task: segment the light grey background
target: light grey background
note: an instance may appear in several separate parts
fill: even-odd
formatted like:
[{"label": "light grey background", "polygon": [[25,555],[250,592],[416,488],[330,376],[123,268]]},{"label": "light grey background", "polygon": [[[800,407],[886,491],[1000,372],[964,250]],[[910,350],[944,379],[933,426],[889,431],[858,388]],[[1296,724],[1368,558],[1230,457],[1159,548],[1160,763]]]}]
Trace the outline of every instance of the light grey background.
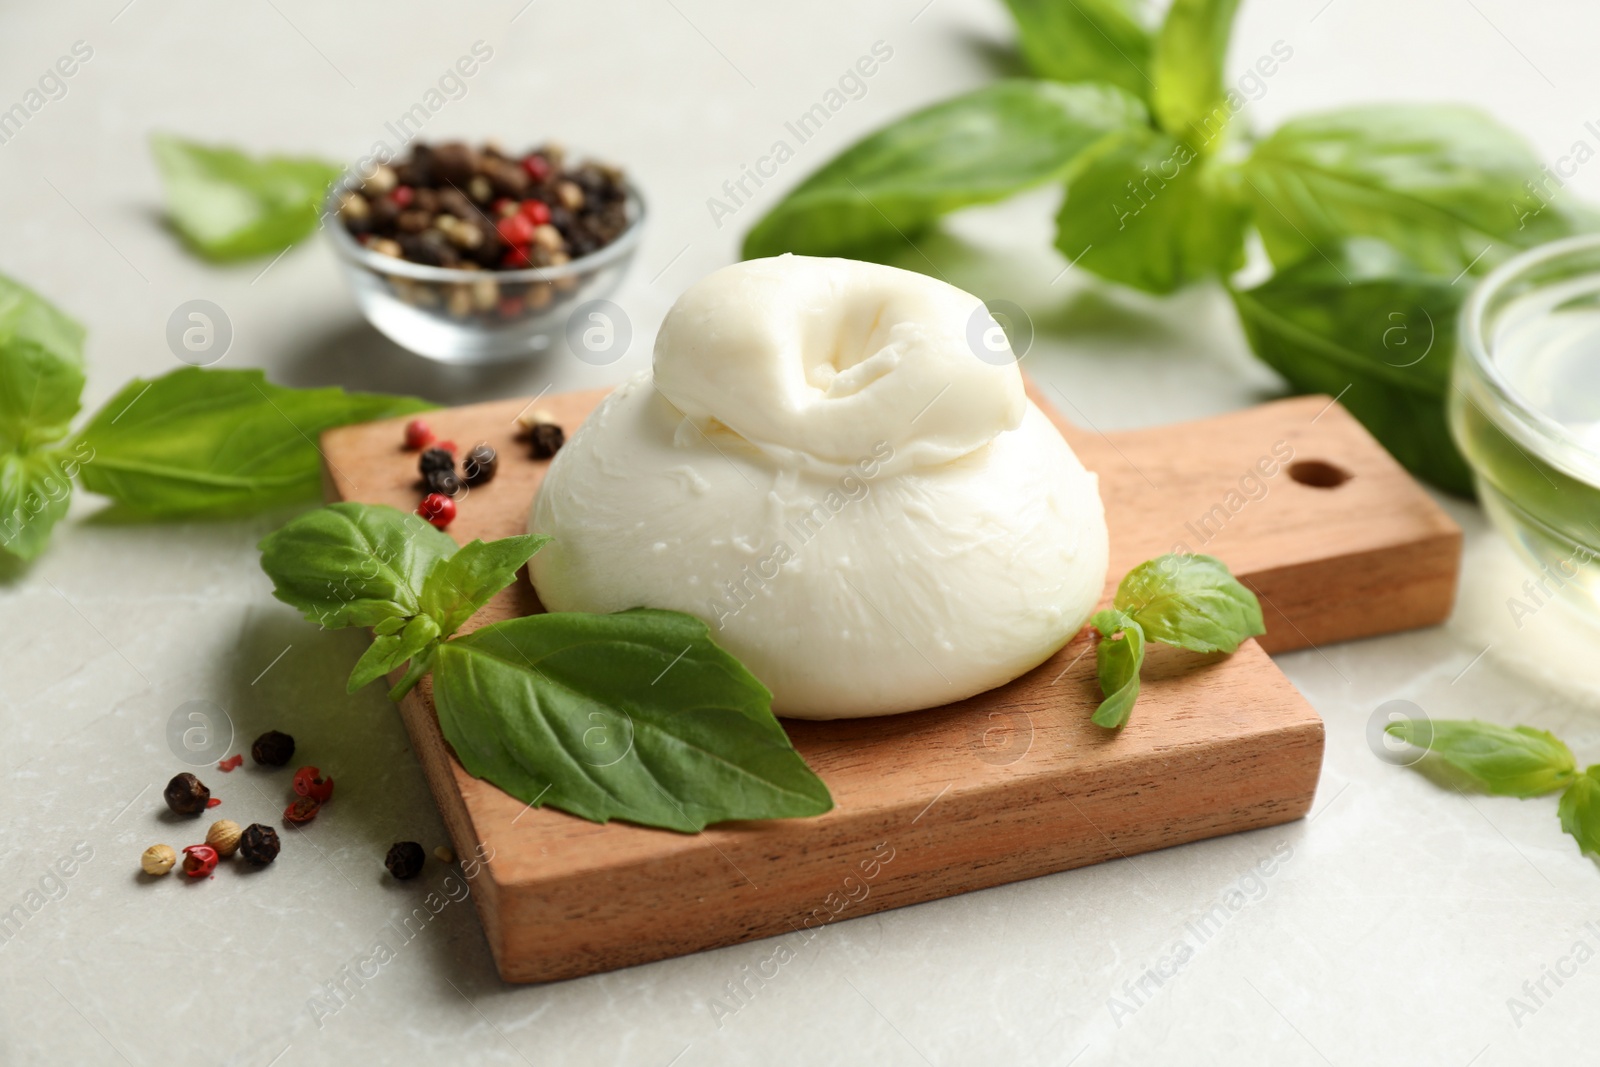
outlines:
[{"label": "light grey background", "polygon": [[[124,527],[95,524],[93,499],[80,499],[41,561],[0,581],[0,912],[21,901],[76,844],[93,855],[0,950],[0,1062],[129,1064],[411,1062],[579,1064],[1180,1062],[1482,1065],[1528,1063],[1593,1046],[1600,964],[1583,963],[1536,1006],[1522,988],[1585,943],[1600,950],[1600,873],[1558,829],[1554,800],[1465,799],[1373,757],[1366,722],[1384,700],[1410,698],[1433,715],[1531,723],[1557,731],[1587,760],[1600,759],[1594,634],[1560,603],[1515,628],[1504,606],[1523,577],[1474,507],[1447,501],[1470,535],[1461,609],[1443,629],[1283,656],[1278,662],[1328,721],[1327,759],[1313,819],[830,926],[736,1015],[713,1012],[725,984],[775,951],[768,941],[541,988],[501,985],[470,905],[451,902],[335,1015],[319,1019],[307,1002],[396,923],[446,878],[438,864],[410,886],[388,883],[380,859],[393,839],[441,843],[444,833],[397,719],[379,691],[342,695],[361,636],[317,632],[271,598],[253,546],[283,515],[236,523]],[[87,323],[91,409],[131,377],[173,370],[164,326],[179,303],[211,299],[231,316],[235,340],[222,366],[261,366],[286,385],[337,383],[461,400],[605,383],[645,364],[659,317],[687,283],[734,258],[740,233],[787,188],[864,130],[1010,69],[1008,21],[996,0],[765,4],[694,0],[444,4],[109,1],[8,6],[0,18],[0,108],[81,39],[94,56],[0,153],[0,270],[25,280]],[[385,343],[360,321],[320,237],[268,263],[217,269],[188,257],[162,228],[146,133],[157,128],[257,149],[356,157],[478,39],[494,56],[425,132],[528,143],[550,136],[627,164],[647,189],[654,215],[634,272],[617,298],[634,323],[634,346],[618,365],[594,369],[561,352],[539,364],[477,376],[437,369]],[[1289,114],[1339,103],[1400,98],[1475,101],[1523,132],[1552,161],[1598,117],[1600,9],[1571,0],[1248,0],[1230,64],[1237,74],[1279,39],[1294,51],[1248,114],[1263,129]],[[1050,249],[1049,193],[963,217],[922,249],[957,284],[1027,307],[1040,333],[1027,364],[1101,428],[1156,424],[1228,410],[1274,394],[1275,377],[1253,362],[1222,294],[1204,287],[1163,302],[1088,284]],[[227,708],[242,741],[279,726],[339,782],[336,804],[266,872],[193,884],[140,879],[138,854],[156,840],[184,846],[196,831],[169,823],[158,793],[177,766],[165,743],[168,715],[192,699]],[[894,56],[756,200],[717,228],[705,204],[880,39]],[[215,815],[277,822],[287,775],[204,773],[224,804]],[[1194,955],[1130,1016],[1109,1001],[1186,939]],[[1251,899],[1203,945],[1185,928],[1234,889]],[[1575,181],[1600,194],[1600,166]],[[1510,997],[1537,1009],[1515,1018]]]}]

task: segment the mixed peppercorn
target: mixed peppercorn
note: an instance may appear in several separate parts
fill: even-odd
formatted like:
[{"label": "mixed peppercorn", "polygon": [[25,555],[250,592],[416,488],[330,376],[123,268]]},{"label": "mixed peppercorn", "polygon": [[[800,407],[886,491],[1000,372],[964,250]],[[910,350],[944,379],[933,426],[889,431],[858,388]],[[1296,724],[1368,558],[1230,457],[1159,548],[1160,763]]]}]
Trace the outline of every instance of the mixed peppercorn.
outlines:
[{"label": "mixed peppercorn", "polygon": [[215,849],[207,845],[194,845],[184,848],[183,872],[190,878],[201,878],[211,875],[219,861],[219,855]]},{"label": "mixed peppercorn", "polygon": [[[181,867],[185,875],[196,880],[213,874],[220,861],[239,853],[249,864],[261,866],[274,862],[280,847],[275,830],[258,822],[242,829],[236,821],[223,818],[210,825],[203,844],[187,846],[182,851]],[[171,812],[190,817],[221,803],[195,774],[185,771],[171,778],[162,795]],[[295,750],[294,737],[276,730],[264,733],[251,745],[251,756],[259,766],[281,766],[287,763]],[[158,844],[146,849],[141,858],[141,868],[147,875],[164,876],[180,865],[178,853],[168,845]],[[296,775],[296,792],[305,778],[307,790],[324,800],[331,795],[332,778],[324,778],[316,768],[304,768]],[[238,754],[218,762],[218,770],[230,771],[242,764],[243,756]],[[313,808],[321,801],[312,799]]]},{"label": "mixed peppercorn", "polygon": [[147,874],[154,876],[161,876],[170,872],[177,863],[176,854],[172,848],[164,844],[160,844],[149,847],[141,856],[141,868]]},{"label": "mixed peppercorn", "polygon": [[569,167],[562,147],[548,143],[518,157],[492,142],[476,148],[462,142],[416,145],[404,160],[376,168],[360,187],[343,193],[337,211],[344,226],[369,251],[429,266],[488,272],[479,283],[452,287],[442,294],[425,286],[394,278],[399,295],[415,303],[444,301],[450,315],[510,318],[550,305],[557,290],[575,287],[574,279],[502,287],[491,274],[511,270],[558,267],[608,246],[628,228],[627,189],[620,169],[589,161]]},{"label": "mixed peppercorn", "polygon": [[[180,853],[164,843],[151,846],[141,854],[140,866],[144,873],[157,879],[181,868],[186,877],[197,880],[213,876],[220,862],[237,854],[246,863],[259,868],[275,862],[281,847],[279,835],[272,827],[256,822],[242,829],[234,820],[222,819],[211,824],[203,843],[184,847]],[[333,798],[334,779],[313,765],[298,768],[290,784],[296,798],[283,815],[289,826],[308,822]],[[174,776],[163,792],[169,809],[180,815],[194,815],[220,803],[194,774],[186,772]],[[267,731],[250,746],[255,763],[269,767],[286,766],[296,749],[293,737],[279,731]],[[384,864],[396,879],[410,879],[420,873],[427,859],[421,845],[414,842],[399,842],[390,848]],[[454,863],[454,853],[442,846],[434,851],[443,863]],[[243,758],[237,755],[219,762],[219,769],[232,770]]]},{"label": "mixed peppercorn", "polygon": [[279,731],[273,730],[265,733],[256,739],[251,748],[251,754],[255,764],[267,766],[285,766],[294,755],[295,745],[293,737]]},{"label": "mixed peppercorn", "polygon": [[[481,442],[471,448],[457,466],[457,446],[453,440],[439,440],[425,420],[413,419],[406,424],[403,435],[404,450],[418,452],[418,488],[425,494],[415,512],[440,529],[447,528],[457,515],[458,505],[467,490],[485,485],[494,478],[499,468],[499,454],[490,444]],[[532,459],[550,459],[566,440],[562,428],[544,411],[534,411],[518,416],[518,437],[528,442]]]},{"label": "mixed peppercorn", "polygon": [[520,414],[517,419],[518,437],[529,444],[530,454],[536,460],[551,459],[565,443],[565,433],[554,417],[541,410],[536,409]]},{"label": "mixed peppercorn", "polygon": [[393,877],[399,880],[406,880],[416,877],[424,866],[426,857],[422,847],[418,842],[404,841],[394,844],[386,854],[385,865]]},{"label": "mixed peppercorn", "polygon": [[179,815],[196,815],[204,811],[209,805],[210,790],[192,773],[185,772],[172,777],[164,791],[164,798],[170,810]]},{"label": "mixed peppercorn", "polygon": [[231,820],[223,819],[212,824],[206,836],[205,844],[213,848],[221,858],[231,857],[239,847],[242,835],[242,830],[237,823]]},{"label": "mixed peppercorn", "polygon": [[242,858],[253,865],[262,866],[272,863],[280,851],[280,843],[276,831],[270,827],[257,823],[250,826],[243,831],[239,844],[239,852]]}]

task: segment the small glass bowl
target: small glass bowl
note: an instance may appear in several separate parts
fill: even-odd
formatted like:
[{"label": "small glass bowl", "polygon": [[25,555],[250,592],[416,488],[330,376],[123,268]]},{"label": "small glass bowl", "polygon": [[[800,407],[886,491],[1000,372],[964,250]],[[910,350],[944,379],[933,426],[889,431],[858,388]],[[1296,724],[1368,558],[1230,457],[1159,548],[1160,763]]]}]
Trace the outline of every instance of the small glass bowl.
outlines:
[{"label": "small glass bowl", "polygon": [[1493,522],[1537,572],[1541,596],[1527,603],[1534,608],[1571,586],[1590,612],[1600,611],[1600,236],[1590,235],[1551,243],[1513,257],[1478,284],[1462,309],[1449,405],[1452,434],[1474,472],[1480,498]]},{"label": "small glass bowl", "polygon": [[634,257],[646,218],[645,202],[633,182],[625,180],[627,227],[613,242],[590,254],[557,266],[511,270],[468,270],[430,266],[374,252],[360,244],[338,217],[338,200],[351,185],[336,182],[323,207],[324,229],[328,232],[360,309],[372,325],[398,344],[426,358],[457,365],[485,364],[532,358],[544,352],[565,328],[574,309],[615,292]]}]

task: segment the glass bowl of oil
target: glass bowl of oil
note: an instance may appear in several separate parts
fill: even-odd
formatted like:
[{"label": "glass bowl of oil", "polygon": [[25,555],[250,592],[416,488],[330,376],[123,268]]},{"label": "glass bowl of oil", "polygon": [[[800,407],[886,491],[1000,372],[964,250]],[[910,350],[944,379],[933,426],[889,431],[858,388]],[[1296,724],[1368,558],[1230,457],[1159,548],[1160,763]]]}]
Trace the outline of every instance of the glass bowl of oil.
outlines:
[{"label": "glass bowl of oil", "polygon": [[1534,568],[1538,585],[1549,598],[1569,589],[1600,611],[1600,234],[1569,239],[1538,247],[1507,261],[1482,281],[1464,305],[1449,400],[1452,433],[1475,474],[1480,499],[1494,523]]}]

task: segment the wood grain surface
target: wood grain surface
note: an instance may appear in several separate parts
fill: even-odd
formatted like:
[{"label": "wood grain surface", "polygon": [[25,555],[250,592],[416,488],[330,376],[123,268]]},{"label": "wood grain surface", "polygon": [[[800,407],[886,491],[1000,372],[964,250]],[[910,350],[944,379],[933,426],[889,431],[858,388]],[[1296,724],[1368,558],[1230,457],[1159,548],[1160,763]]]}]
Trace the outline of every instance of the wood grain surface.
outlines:
[{"label": "wood grain surface", "polygon": [[[460,857],[487,857],[470,885],[500,972],[509,982],[561,979],[781,933],[805,937],[827,922],[1301,817],[1310,807],[1320,772],[1324,724],[1265,653],[1438,623],[1451,610],[1461,546],[1456,526],[1343,409],[1325,397],[1296,398],[1196,423],[1102,435],[1059,394],[1034,395],[1100,480],[1111,532],[1110,594],[1119,575],[1141,561],[1174,549],[1215,554],[1262,595],[1269,633],[1227,658],[1153,647],[1131,724],[1114,736],[1088,722],[1100,698],[1087,634],[1081,634],[1047,663],[1004,687],[941,709],[879,719],[785,723],[795,745],[833,792],[835,810],[811,819],[723,824],[697,835],[587,822],[551,809],[534,808],[465,773],[439,731],[426,679],[399,708]],[[530,460],[514,438],[514,418],[529,402],[509,400],[433,413],[428,419],[438,434],[465,447],[486,440],[502,454],[496,480],[470,493],[449,532],[461,542],[519,533],[547,463]],[[322,439],[331,497],[415,508],[416,455],[401,450],[401,420],[330,430]],[[525,576],[476,615],[466,629],[541,610]],[[537,403],[571,431],[604,395],[603,390],[544,398]]]}]

